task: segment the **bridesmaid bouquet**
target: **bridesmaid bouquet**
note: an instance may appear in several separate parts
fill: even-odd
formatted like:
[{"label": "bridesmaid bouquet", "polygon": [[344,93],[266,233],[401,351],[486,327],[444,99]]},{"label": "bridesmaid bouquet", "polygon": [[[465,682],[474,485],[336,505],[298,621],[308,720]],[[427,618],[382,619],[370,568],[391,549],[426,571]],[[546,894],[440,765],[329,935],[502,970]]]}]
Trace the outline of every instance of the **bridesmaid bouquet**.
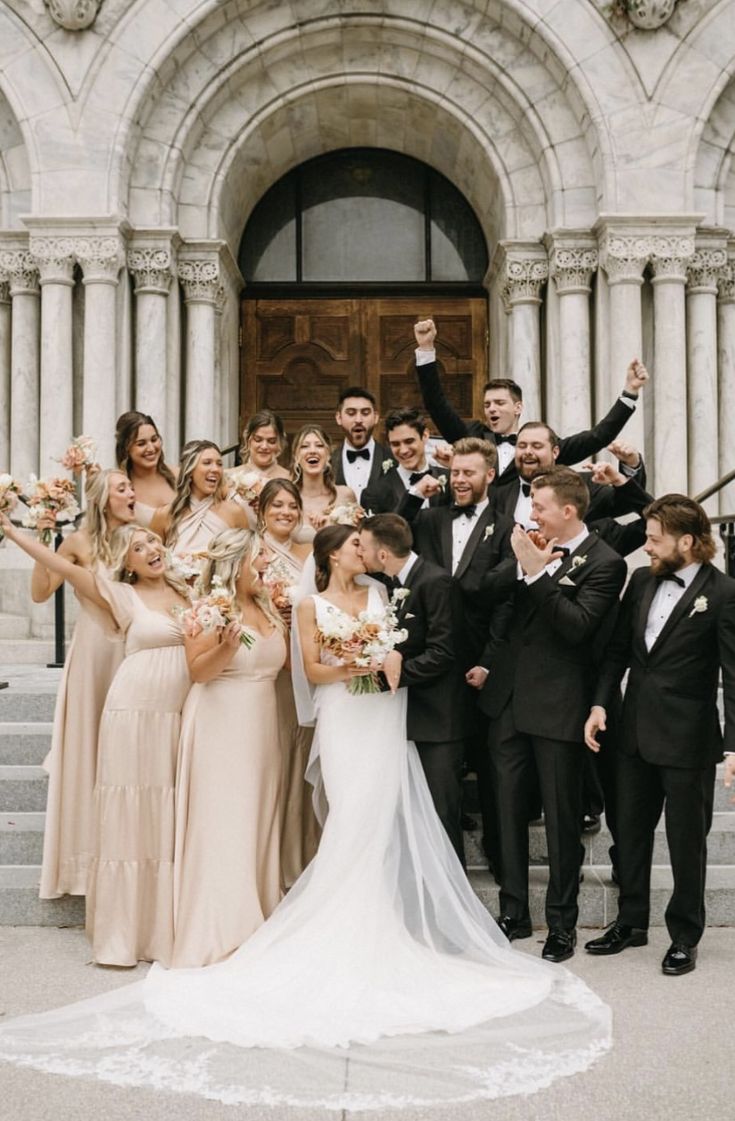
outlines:
[{"label": "bridesmaid bouquet", "polygon": [[366,512],[363,507],[356,503],[337,506],[328,515],[327,520],[327,524],[333,525],[340,524],[351,525],[357,528],[366,516]]},{"label": "bridesmaid bouquet", "polygon": [[230,486],[230,496],[237,496],[250,504],[256,503],[264,486],[264,480],[257,472],[240,469],[236,469],[227,476]]},{"label": "bridesmaid bouquet", "polygon": [[[8,514],[13,510],[17,503],[18,499],[22,492],[21,484],[8,473],[4,473],[0,475],[0,512]],[[5,535],[0,527],[0,541],[1,543]]]},{"label": "bridesmaid bouquet", "polygon": [[297,587],[293,582],[291,569],[282,559],[276,556],[268,565],[262,577],[262,582],[268,593],[275,608],[280,612],[290,611],[293,604],[293,596]]},{"label": "bridesmaid bouquet", "polygon": [[[188,637],[195,637],[202,633],[209,634],[226,626],[230,623],[238,620],[238,613],[233,596],[225,589],[220,578],[213,577],[211,592],[193,599],[190,607],[178,611],[184,632]],[[253,647],[254,637],[242,626],[239,642],[247,648]]]},{"label": "bridesmaid bouquet", "polygon": [[407,638],[408,631],[397,626],[397,603],[389,603],[378,611],[364,610],[355,618],[328,604],[325,618],[318,628],[317,637],[323,648],[342,661],[352,661],[356,666],[365,668],[365,673],[351,679],[348,684],[348,691],[354,695],[372,694],[382,691],[377,671],[388,653]]},{"label": "bridesmaid bouquet", "polygon": [[69,446],[59,460],[62,466],[76,474],[94,465],[96,461],[96,445],[92,437],[82,435],[74,438]]},{"label": "bridesmaid bouquet", "polygon": [[[23,499],[29,508],[21,523],[27,528],[37,529],[39,520],[46,513],[53,513],[56,523],[72,522],[81,512],[76,500],[76,487],[72,480],[61,477],[52,477],[45,479],[37,479],[35,475],[31,475]],[[53,537],[53,530],[43,528],[39,532],[41,543],[50,547]]]},{"label": "bridesmaid bouquet", "polygon": [[170,569],[186,583],[191,586],[199,579],[206,556],[206,552],[194,553],[175,554],[172,550],[166,550],[166,566]]}]

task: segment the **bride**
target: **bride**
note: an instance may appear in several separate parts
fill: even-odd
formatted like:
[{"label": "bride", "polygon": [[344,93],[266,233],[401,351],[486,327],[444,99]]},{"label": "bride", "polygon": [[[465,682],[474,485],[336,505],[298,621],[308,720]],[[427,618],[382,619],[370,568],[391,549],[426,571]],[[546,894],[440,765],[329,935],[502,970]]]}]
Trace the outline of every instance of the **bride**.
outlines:
[{"label": "bride", "polygon": [[18,1019],[0,1028],[0,1058],[40,1069],[194,1094],[229,1103],[375,1111],[452,1104],[451,1118],[461,1117],[461,1103],[539,1090],[561,1076],[584,1070],[610,1046],[610,1010],[580,981],[564,969],[514,950],[473,893],[436,815],[415,747],[405,739],[406,690],[395,691],[401,656],[391,652],[383,667],[390,691],[354,695],[346,686],[361,670],[325,651],[319,633],[366,611],[384,621],[384,590],[365,578],[358,535],[351,526],[322,528],[314,540],[316,592],[299,603],[295,662],[308,678],[317,723],[308,771],[327,813],[318,854],[266,923],[226,961],[202,969],[166,970],[155,965],[144,981],[57,1011]]}]

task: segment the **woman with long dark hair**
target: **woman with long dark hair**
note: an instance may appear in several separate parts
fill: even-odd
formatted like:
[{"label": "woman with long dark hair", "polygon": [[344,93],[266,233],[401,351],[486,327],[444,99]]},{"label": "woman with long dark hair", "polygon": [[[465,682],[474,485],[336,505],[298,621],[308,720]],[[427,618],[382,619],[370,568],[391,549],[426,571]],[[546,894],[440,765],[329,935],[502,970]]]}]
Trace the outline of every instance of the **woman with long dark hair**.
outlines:
[{"label": "woman with long dark hair", "polygon": [[174,496],[176,481],[175,473],[165,462],[161,437],[155,421],[149,415],[133,410],[123,414],[117,419],[115,436],[116,446],[116,463],[132,482],[136,495],[136,521],[142,525],[149,525],[156,508],[170,502]]}]

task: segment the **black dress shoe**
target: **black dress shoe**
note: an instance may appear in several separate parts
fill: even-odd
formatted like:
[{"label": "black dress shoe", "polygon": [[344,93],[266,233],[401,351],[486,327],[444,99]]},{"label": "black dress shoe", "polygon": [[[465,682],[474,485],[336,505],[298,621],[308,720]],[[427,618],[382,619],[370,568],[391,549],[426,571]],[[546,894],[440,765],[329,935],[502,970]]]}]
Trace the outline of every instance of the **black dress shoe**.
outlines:
[{"label": "black dress shoe", "polygon": [[545,960],[557,963],[567,960],[573,956],[576,943],[576,930],[551,929],[542,950],[542,956]]},{"label": "black dress shoe", "polygon": [[505,914],[498,921],[498,925],[500,929],[510,941],[531,937],[532,935],[532,927],[530,918],[522,919],[517,919]]},{"label": "black dress shoe", "polygon": [[586,943],[584,948],[593,955],[607,955],[616,954],[631,946],[645,946],[648,941],[647,931],[614,922],[603,935]]},{"label": "black dress shoe", "polygon": [[681,943],[673,942],[667,951],[662,962],[662,972],[667,975],[681,975],[692,971],[696,968],[697,947],[687,946]]},{"label": "black dress shoe", "polygon": [[581,825],[581,830],[583,834],[595,834],[599,832],[601,828],[601,823],[600,816],[596,814],[584,814]]}]

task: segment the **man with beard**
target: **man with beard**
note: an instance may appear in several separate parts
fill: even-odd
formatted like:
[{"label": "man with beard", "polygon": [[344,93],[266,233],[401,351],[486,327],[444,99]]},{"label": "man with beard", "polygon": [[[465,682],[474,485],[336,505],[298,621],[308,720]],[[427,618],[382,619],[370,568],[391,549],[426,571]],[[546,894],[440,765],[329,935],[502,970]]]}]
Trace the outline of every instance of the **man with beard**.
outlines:
[{"label": "man with beard", "polygon": [[[416,368],[425,408],[444,439],[450,443],[467,436],[475,436],[496,444],[499,459],[495,486],[500,488],[518,478],[513,454],[523,406],[521,386],[509,379],[496,379],[485,384],[483,402],[485,417],[483,422],[474,420],[467,423],[457,414],[445,396],[438,374],[435,346],[437,331],[432,319],[416,322],[414,329],[416,341]],[[616,438],[632,414],[641,389],[649,377],[646,367],[636,359],[629,365],[621,395],[604,418],[590,429],[559,440],[558,460],[560,464],[573,465],[600,451]]]},{"label": "man with beard", "polygon": [[[614,759],[618,791],[618,871],[620,886],[617,918],[604,935],[585,944],[591,954],[607,955],[647,943],[650,903],[650,878],[655,829],[663,808],[674,886],[664,917],[672,942],[662,961],[663,974],[675,976],[693,971],[705,922],[706,839],[712,821],[715,766],[725,752],[726,786],[735,778],[735,581],[712,566],[715,547],[707,514],[692,498],[672,493],[656,500],[645,510],[649,566],[637,570],[630,579],[612,640],[607,649],[585,728],[585,742],[594,753],[599,750],[598,734],[606,729],[609,707],[619,699],[619,686],[626,669],[630,671],[623,701]],[[725,719],[724,740],[718,713],[717,695],[721,672]]]},{"label": "man with beard", "polygon": [[407,490],[423,481],[423,507],[436,505],[445,500],[443,488],[448,480],[446,471],[436,467],[430,467],[426,458],[426,447],[430,435],[425,419],[416,408],[395,409],[387,415],[385,422],[387,441],[395,463],[384,470],[380,478],[368,485],[363,493],[361,503],[366,510],[373,514],[392,512],[396,510]]},{"label": "man with beard", "polygon": [[373,431],[379,420],[375,397],[365,388],[352,386],[345,389],[340,393],[335,421],[345,434],[342,444],[336,448],[332,455],[332,465],[337,485],[348,485],[353,491],[359,504],[364,487],[381,479],[384,463],[393,464],[390,448],[373,440]]}]

